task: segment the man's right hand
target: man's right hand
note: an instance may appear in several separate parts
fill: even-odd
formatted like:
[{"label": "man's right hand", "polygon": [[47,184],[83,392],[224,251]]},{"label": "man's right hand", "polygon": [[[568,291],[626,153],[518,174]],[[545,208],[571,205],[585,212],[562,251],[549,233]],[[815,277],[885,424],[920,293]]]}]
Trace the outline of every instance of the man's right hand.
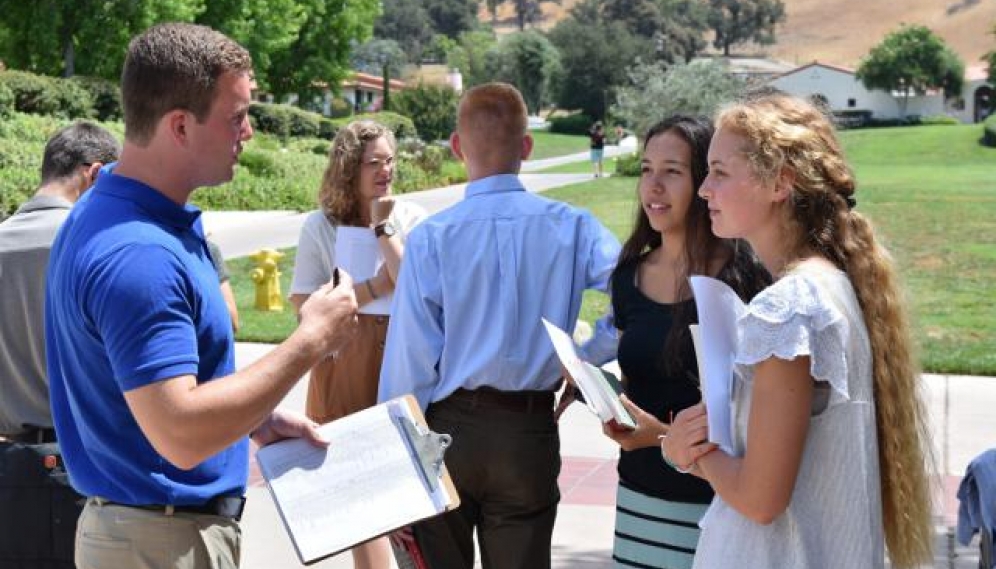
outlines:
[{"label": "man's right hand", "polygon": [[339,285],[334,287],[332,282],[327,283],[310,295],[301,307],[299,328],[317,341],[322,342],[320,353],[325,354],[338,351],[345,347],[354,334],[356,327],[357,302],[353,290],[353,281],[349,274],[340,269]]}]

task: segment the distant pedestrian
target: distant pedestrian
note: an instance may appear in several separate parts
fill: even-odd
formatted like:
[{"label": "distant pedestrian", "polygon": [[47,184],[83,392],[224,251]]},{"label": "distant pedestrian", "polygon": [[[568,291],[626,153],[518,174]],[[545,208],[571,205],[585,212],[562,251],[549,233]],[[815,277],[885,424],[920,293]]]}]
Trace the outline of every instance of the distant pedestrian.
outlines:
[{"label": "distant pedestrian", "polygon": [[597,178],[603,176],[603,165],[605,138],[606,138],[603,125],[601,121],[596,121],[593,125],[589,132],[590,144],[590,158],[594,167],[594,176]]},{"label": "distant pedestrian", "polygon": [[892,568],[912,568],[930,562],[933,539],[926,418],[903,299],[893,263],[865,217],[854,209],[856,183],[829,118],[805,100],[781,94],[768,94],[721,109],[709,153],[709,173],[699,192],[708,202],[713,232],[719,237],[747,239],[776,281],[756,296],[738,320],[731,407],[711,412],[732,412],[733,448],[729,453],[707,442],[708,420],[704,406],[697,405],[679,413],[661,447],[670,461],[710,482],[717,496],[704,516],[694,568],[882,569],[887,545]]}]

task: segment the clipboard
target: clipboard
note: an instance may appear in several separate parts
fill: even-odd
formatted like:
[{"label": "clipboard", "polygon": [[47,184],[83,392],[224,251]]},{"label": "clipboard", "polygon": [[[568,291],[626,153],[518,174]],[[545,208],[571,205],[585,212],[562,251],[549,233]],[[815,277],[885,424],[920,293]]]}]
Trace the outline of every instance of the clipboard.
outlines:
[{"label": "clipboard", "polygon": [[300,439],[289,439],[260,448],[256,455],[257,462],[289,537],[302,564],[309,565],[407,525],[459,507],[459,497],[443,461],[445,451],[452,441],[449,435],[433,433],[428,427],[414,396],[408,395],[369,408],[321,426],[318,431],[330,442],[329,448],[320,448]]}]

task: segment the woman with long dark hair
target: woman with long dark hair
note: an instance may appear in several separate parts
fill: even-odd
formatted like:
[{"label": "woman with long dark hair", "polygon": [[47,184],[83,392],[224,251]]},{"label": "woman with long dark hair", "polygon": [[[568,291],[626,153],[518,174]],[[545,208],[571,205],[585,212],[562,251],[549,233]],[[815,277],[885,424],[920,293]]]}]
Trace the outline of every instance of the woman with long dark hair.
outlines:
[{"label": "woman with long dark hair", "polygon": [[607,425],[604,432],[621,446],[614,555],[617,567],[657,567],[675,569],[690,567],[698,538],[698,522],[714,494],[708,484],[693,476],[679,472],[663,462],[658,446],[658,436],[664,434],[671,416],[701,400],[696,362],[688,326],[698,319],[688,280],[689,275],[710,275],[725,281],[747,300],[771,281],[745,243],[714,237],[706,203],[696,192],[707,174],[707,151],[714,130],[709,120],[676,115],[653,126],[645,136],[638,191],[639,201],[634,229],[625,243],[612,280],[612,304],[617,328],[621,331],[618,352],[628,406],[639,422],[636,431],[617,430]]}]

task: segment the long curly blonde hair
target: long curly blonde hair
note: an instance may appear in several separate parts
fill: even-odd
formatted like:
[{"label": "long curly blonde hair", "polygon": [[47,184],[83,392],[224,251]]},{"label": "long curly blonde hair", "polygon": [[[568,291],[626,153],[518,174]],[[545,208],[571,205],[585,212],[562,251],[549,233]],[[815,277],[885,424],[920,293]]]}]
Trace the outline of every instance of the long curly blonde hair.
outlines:
[{"label": "long curly blonde hair", "polygon": [[382,137],[387,139],[392,149],[396,148],[395,137],[390,129],[374,121],[353,121],[338,131],[332,143],[329,154],[329,159],[318,194],[319,206],[330,221],[338,225],[359,226],[365,224],[362,218],[358,183],[363,154],[367,144]]},{"label": "long curly blonde hair", "polygon": [[791,251],[797,259],[806,251],[818,251],[845,270],[857,294],[871,341],[885,539],[894,568],[909,568],[930,561],[933,536],[928,466],[933,464],[924,406],[920,392],[919,373],[897,273],[890,254],[877,240],[869,220],[853,209],[856,184],[829,117],[806,101],[780,93],[766,93],[722,108],[716,120],[717,127],[742,136],[746,142],[745,153],[757,178],[772,183],[785,168],[795,175],[790,203],[789,234],[799,236]]}]

